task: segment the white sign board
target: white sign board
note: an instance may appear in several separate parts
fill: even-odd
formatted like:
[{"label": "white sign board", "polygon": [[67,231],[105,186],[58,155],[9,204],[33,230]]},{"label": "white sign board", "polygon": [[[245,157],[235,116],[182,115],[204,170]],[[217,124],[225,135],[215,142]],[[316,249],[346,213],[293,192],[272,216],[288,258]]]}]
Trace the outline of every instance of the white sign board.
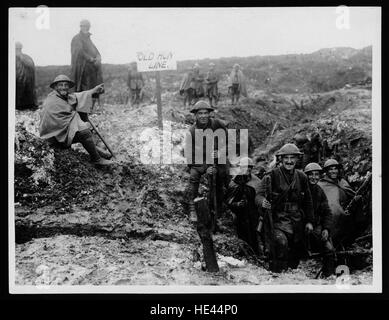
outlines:
[{"label": "white sign board", "polygon": [[169,51],[141,51],[136,53],[137,68],[139,72],[159,71],[168,70],[177,70],[177,65],[176,60],[173,52]]}]

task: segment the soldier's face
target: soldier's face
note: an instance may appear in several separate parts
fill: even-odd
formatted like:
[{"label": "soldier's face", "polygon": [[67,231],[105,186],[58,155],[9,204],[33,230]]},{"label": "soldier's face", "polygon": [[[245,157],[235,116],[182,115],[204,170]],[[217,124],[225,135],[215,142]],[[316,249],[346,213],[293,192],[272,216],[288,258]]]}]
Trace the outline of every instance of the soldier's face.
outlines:
[{"label": "soldier's face", "polygon": [[286,155],[282,157],[282,164],[286,170],[290,171],[294,169],[297,161],[297,156],[295,155]]},{"label": "soldier's face", "polygon": [[198,122],[199,123],[204,125],[208,123],[210,116],[210,112],[207,110],[198,110],[196,114],[196,119]]},{"label": "soldier's face", "polygon": [[339,170],[337,166],[332,166],[328,168],[327,174],[330,179],[336,180],[338,178]]},{"label": "soldier's face", "polygon": [[80,23],[80,29],[82,33],[88,33],[90,29],[90,24],[86,23],[82,23],[81,25]]},{"label": "soldier's face", "polygon": [[69,83],[65,81],[61,82],[58,82],[55,87],[55,89],[59,94],[63,96],[67,96],[69,91]]},{"label": "soldier's face", "polygon": [[320,179],[320,172],[318,171],[311,171],[307,173],[308,179],[310,184],[312,185],[316,185]]}]

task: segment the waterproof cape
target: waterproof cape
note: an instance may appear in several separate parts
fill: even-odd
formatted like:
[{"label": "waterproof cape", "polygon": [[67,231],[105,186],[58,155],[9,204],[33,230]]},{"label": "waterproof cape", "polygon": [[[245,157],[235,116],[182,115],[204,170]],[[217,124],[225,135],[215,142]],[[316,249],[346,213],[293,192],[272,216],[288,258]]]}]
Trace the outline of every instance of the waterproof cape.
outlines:
[{"label": "waterproof cape", "polygon": [[241,70],[238,70],[236,73],[235,70],[232,70],[232,71],[229,78],[229,86],[232,87],[233,81],[233,80],[237,74],[237,76],[239,85],[238,89],[239,87],[240,94],[241,94],[245,97],[247,97],[247,93],[246,80]]},{"label": "waterproof cape", "polygon": [[92,105],[92,90],[71,94],[69,94],[67,100],[62,97],[54,90],[49,94],[44,103],[40,114],[41,118],[39,129],[41,139],[49,139],[54,137],[59,143],[64,143],[68,146],[70,146],[76,132],[87,129],[89,128],[88,124],[82,121],[78,112],[82,112],[89,113]]}]

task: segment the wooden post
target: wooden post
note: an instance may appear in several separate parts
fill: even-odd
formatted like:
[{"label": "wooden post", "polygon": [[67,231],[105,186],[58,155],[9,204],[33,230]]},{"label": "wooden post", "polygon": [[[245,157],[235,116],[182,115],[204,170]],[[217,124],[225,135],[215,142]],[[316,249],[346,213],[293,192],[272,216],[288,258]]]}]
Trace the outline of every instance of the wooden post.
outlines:
[{"label": "wooden post", "polygon": [[163,127],[162,108],[161,91],[160,72],[161,71],[156,71],[156,90],[157,106],[158,124],[160,140],[160,162],[162,165],[163,161]]},{"label": "wooden post", "polygon": [[218,272],[219,270],[213,243],[212,234],[212,220],[210,214],[207,200],[204,198],[197,198],[194,200],[197,216],[197,231],[200,237],[202,243],[203,249],[203,253],[206,266],[206,270],[209,272]]}]

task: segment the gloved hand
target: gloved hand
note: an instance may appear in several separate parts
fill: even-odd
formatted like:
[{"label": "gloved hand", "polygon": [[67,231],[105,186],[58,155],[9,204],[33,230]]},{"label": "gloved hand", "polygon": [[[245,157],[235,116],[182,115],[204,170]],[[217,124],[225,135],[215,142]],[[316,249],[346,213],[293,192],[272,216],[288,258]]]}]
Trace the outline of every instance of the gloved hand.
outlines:
[{"label": "gloved hand", "polygon": [[328,230],[327,229],[323,229],[325,230],[322,230],[321,236],[321,240],[323,241],[327,241],[329,236]]},{"label": "gloved hand", "polygon": [[100,84],[93,88],[92,94],[99,94],[104,92],[104,83],[103,83],[101,84]]},{"label": "gloved hand", "polygon": [[[209,166],[206,171],[207,174],[209,175],[213,175],[214,174],[214,170],[215,170],[217,169],[212,166]],[[217,172],[216,170],[215,172]]]},{"label": "gloved hand", "polygon": [[262,202],[262,207],[266,209],[271,209],[271,205],[269,201],[266,199],[265,198]]},{"label": "gloved hand", "polygon": [[236,203],[236,207],[239,208],[243,208],[247,205],[247,201],[245,200],[240,200],[240,201]]},{"label": "gloved hand", "polygon": [[313,231],[313,227],[311,223],[307,223],[305,227],[305,229],[308,234],[312,232]]}]

